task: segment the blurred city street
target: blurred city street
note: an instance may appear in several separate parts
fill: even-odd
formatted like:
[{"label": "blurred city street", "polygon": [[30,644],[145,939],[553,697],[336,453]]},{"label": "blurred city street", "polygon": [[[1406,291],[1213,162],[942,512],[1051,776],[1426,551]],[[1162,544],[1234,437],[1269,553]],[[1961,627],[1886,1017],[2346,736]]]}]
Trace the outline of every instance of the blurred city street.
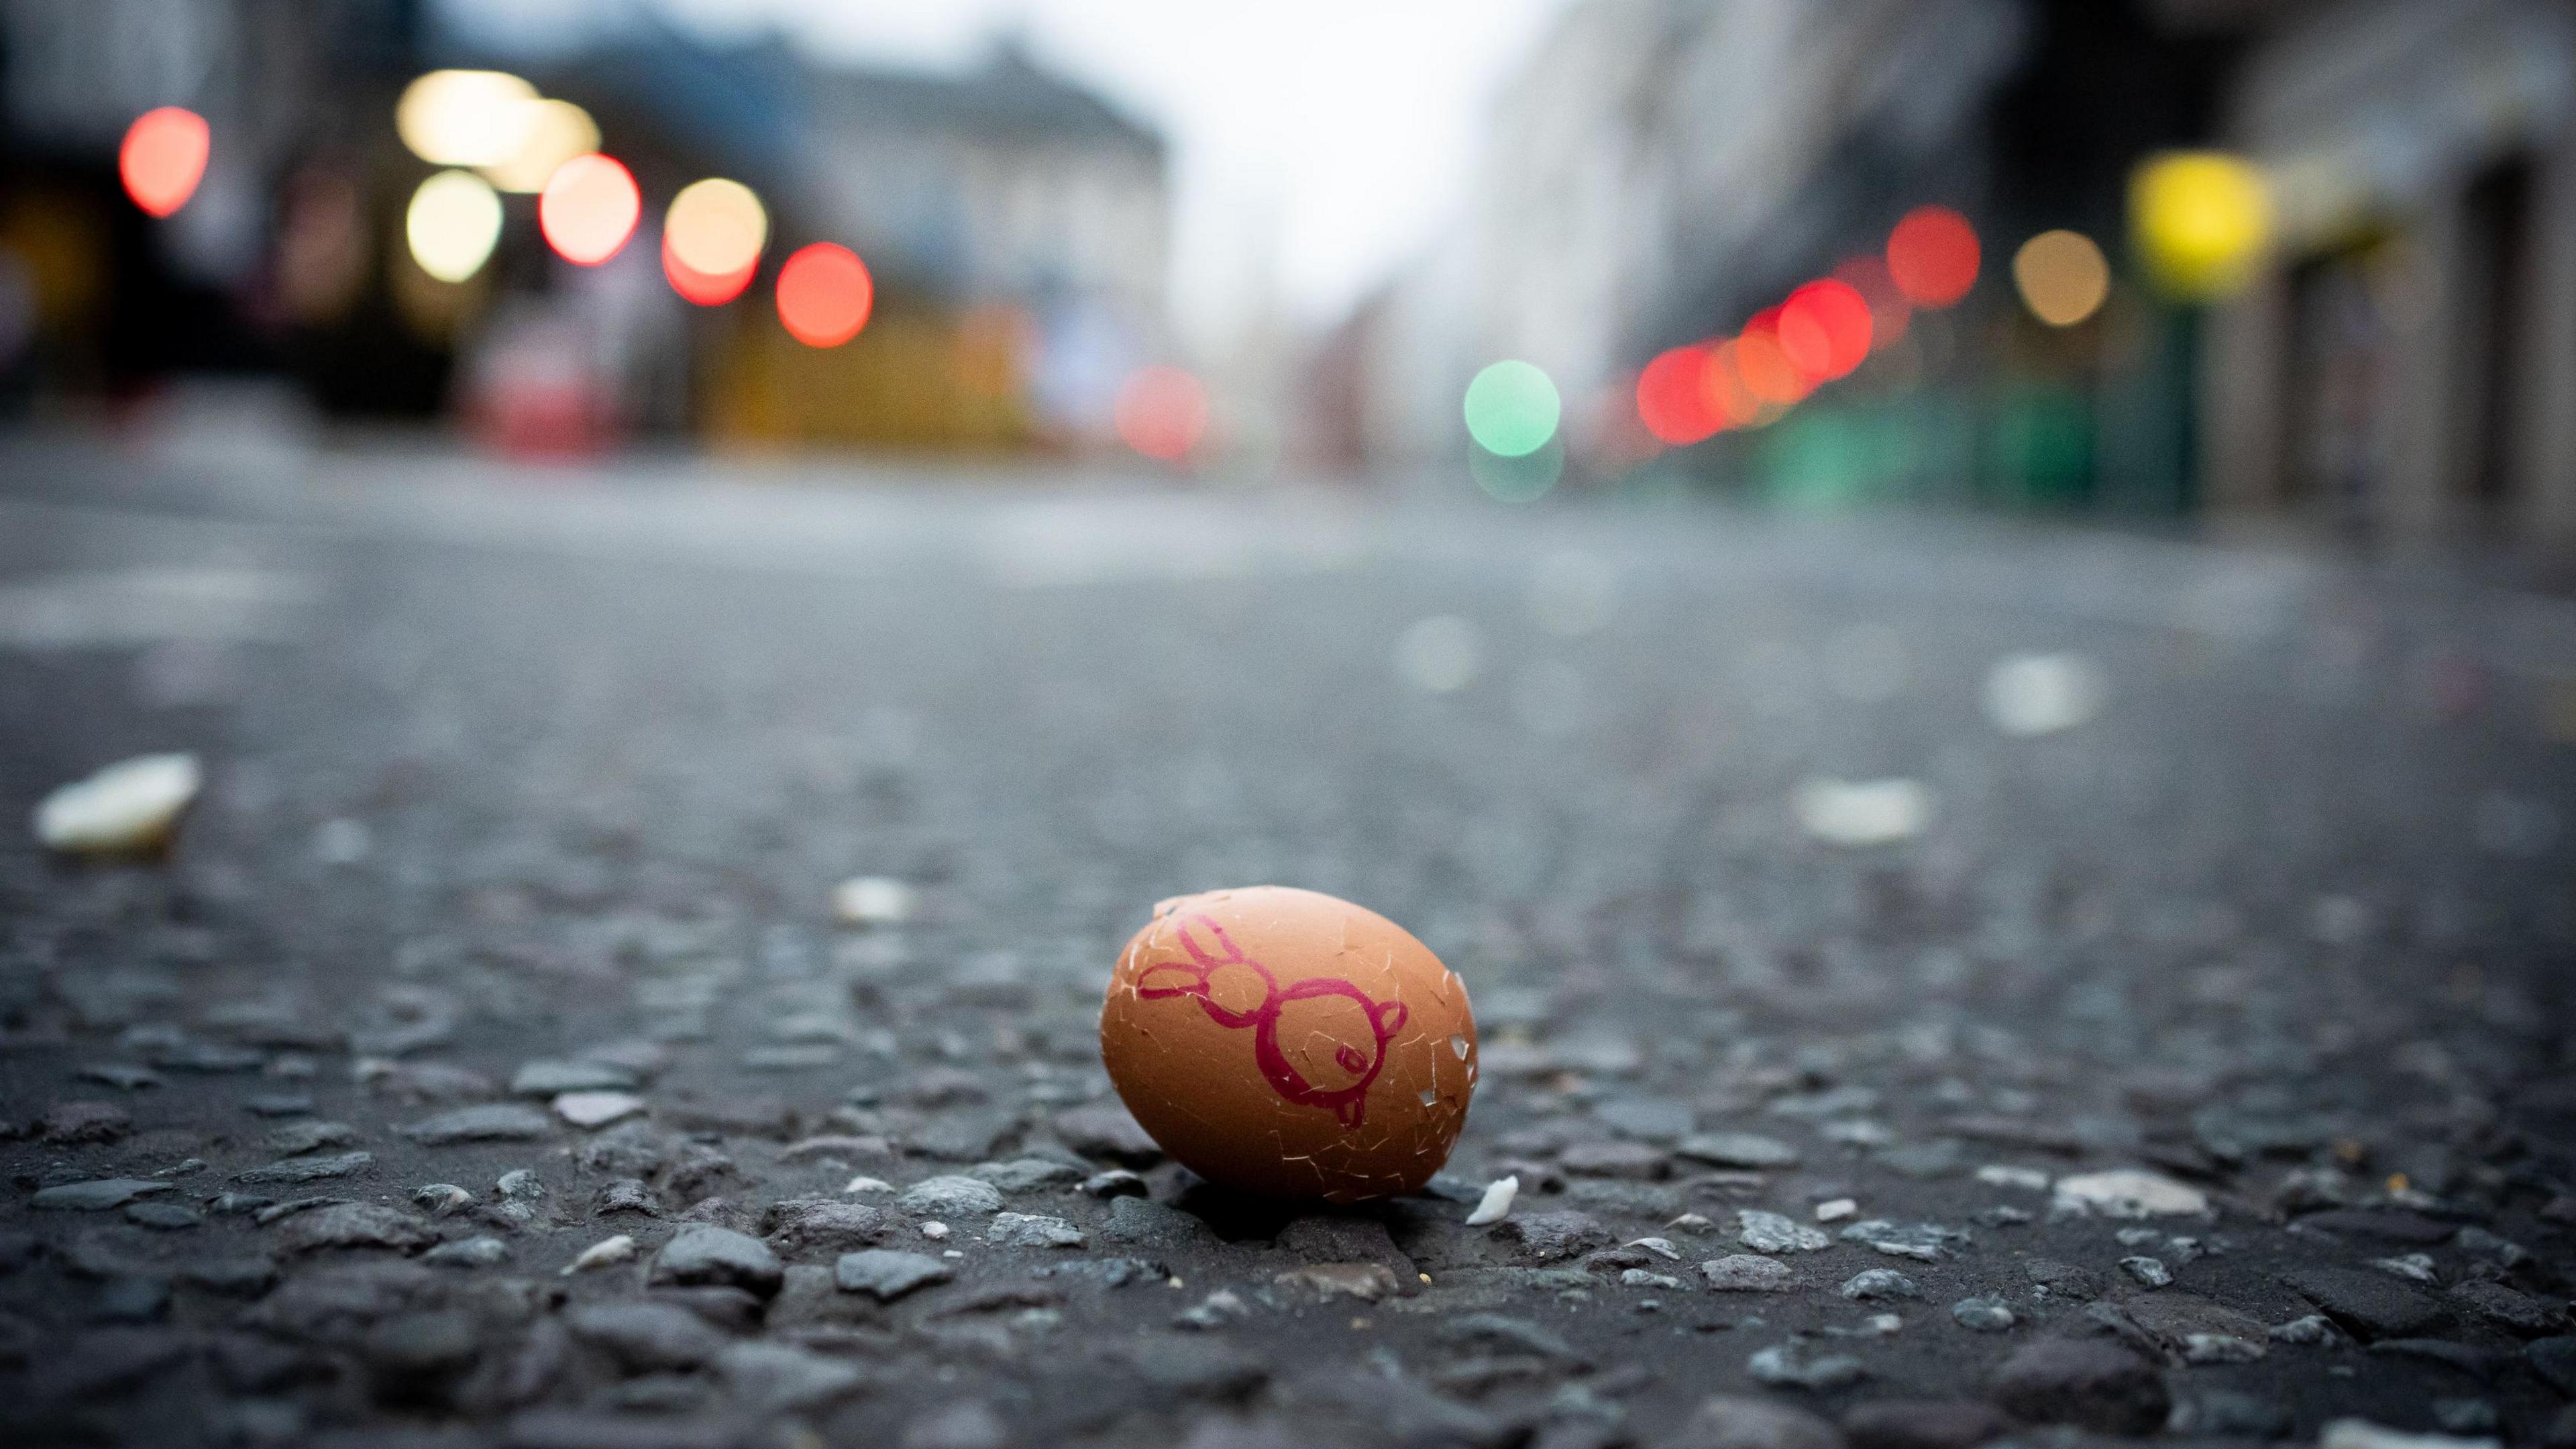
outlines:
[{"label": "blurred city street", "polygon": [[[206,788],[163,865],[85,865],[0,833],[0,1413],[14,1443],[689,1445],[1971,1445],[2007,1432],[2313,1440],[2333,1418],[2517,1443],[2568,1442],[2575,1206],[2576,606],[2509,587],[2477,556],[2362,556],[1955,515],[1773,513],[1655,493],[1504,511],[1426,489],[1225,491],[1020,464],[629,459],[531,469],[409,440],[322,447],[176,430],[109,441],[35,431],[0,452],[0,816],[126,756],[193,751]],[[1340,1213],[1227,1199],[1162,1161],[1108,1090],[1095,1022],[1116,951],[1166,895],[1274,880],[1344,895],[1408,925],[1470,985],[1485,1074],[1456,1156],[1430,1195]],[[1490,1180],[1520,1187],[1499,1224],[1464,1226]]]},{"label": "blurred city street", "polygon": [[171,0],[0,0],[0,821],[0,1444],[226,1449],[1947,1449],[2294,1443],[2319,1449],[2576,1447],[2576,0]]}]

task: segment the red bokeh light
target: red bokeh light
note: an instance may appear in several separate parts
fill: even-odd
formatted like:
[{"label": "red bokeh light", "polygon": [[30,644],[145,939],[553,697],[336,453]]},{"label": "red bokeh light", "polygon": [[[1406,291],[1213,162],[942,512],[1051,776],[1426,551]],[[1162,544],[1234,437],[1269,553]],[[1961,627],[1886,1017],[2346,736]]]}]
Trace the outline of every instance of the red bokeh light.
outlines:
[{"label": "red bokeh light", "polygon": [[686,300],[699,306],[718,306],[732,301],[747,289],[757,269],[757,257],[731,273],[713,274],[694,270],[677,255],[666,233],[661,246],[661,263],[666,278],[675,291]]},{"label": "red bokeh light", "polygon": [[623,164],[604,154],[591,153],[568,160],[551,175],[539,198],[539,227],[550,247],[567,260],[586,267],[601,264],[621,250],[636,228],[641,208],[641,197],[632,175]]},{"label": "red bokeh light", "polygon": [[1737,339],[1732,357],[1733,371],[1748,392],[1761,402],[1785,407],[1803,400],[1813,389],[1814,379],[1797,366],[1779,340],[1779,320],[1783,309],[1775,307],[1756,314]]},{"label": "red bokeh light", "polygon": [[1820,280],[1798,287],[1784,304],[1778,322],[1779,343],[1794,365],[1819,382],[1847,376],[1869,356],[1873,317],[1868,303],[1857,290],[1838,280]]},{"label": "red bokeh light", "polygon": [[1694,344],[1667,350],[1648,363],[1638,377],[1635,393],[1638,418],[1657,441],[1673,446],[1684,446],[1705,440],[1726,426],[1727,421],[1711,392],[1708,375],[1715,351],[1709,344]]},{"label": "red bokeh light", "polygon": [[1177,368],[1158,365],[1139,369],[1121,388],[1114,406],[1114,421],[1120,437],[1140,453],[1166,462],[1180,459],[1196,446],[1204,433],[1208,417],[1208,400],[1205,388],[1195,377]]},{"label": "red bokeh light", "polygon": [[861,258],[844,246],[818,242],[797,250],[781,266],[776,283],[776,307],[787,332],[809,347],[828,348],[847,342],[865,326],[873,306],[873,281]]},{"label": "red bokeh light", "polygon": [[1713,351],[1703,379],[1703,388],[1722,430],[1750,426],[1762,417],[1766,404],[1746,386],[1740,368],[1741,345],[1739,339],[1728,339]]},{"label": "red bokeh light", "polygon": [[210,152],[210,131],[206,120],[184,108],[169,106],[147,111],[133,122],[125,134],[119,150],[119,174],[126,193],[141,210],[156,218],[171,216],[189,200],[203,178]]},{"label": "red bokeh light", "polygon": [[1897,288],[1915,305],[1930,308],[1946,307],[1960,301],[1972,287],[1979,273],[1980,245],[1971,224],[1956,211],[1940,206],[1922,206],[1906,214],[1891,233],[1886,250],[1887,266]]},{"label": "red bokeh light", "polygon": [[1872,328],[1872,350],[1882,350],[1902,340],[1909,329],[1912,307],[1897,287],[1883,259],[1876,256],[1860,256],[1849,259],[1835,269],[1832,277],[1857,291],[1870,308]]}]

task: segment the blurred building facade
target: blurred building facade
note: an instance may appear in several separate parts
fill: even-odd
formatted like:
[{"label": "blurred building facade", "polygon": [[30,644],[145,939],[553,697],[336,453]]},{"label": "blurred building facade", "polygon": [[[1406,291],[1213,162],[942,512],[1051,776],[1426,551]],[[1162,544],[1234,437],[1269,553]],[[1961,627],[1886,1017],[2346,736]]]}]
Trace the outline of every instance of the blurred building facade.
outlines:
[{"label": "blurred building facade", "polygon": [[[637,432],[689,432],[754,444],[836,443],[982,450],[1091,445],[1111,436],[1111,399],[1122,380],[1163,351],[1169,213],[1164,148],[1159,135],[1005,45],[978,68],[941,74],[829,66],[774,38],[721,46],[645,10],[538,55],[498,53],[417,0],[0,0],[0,395],[41,407],[144,393],[171,376],[220,367],[290,377],[328,412],[363,416],[452,414],[503,447],[589,449]],[[507,195],[502,236],[489,261],[461,283],[432,280],[406,247],[404,207],[431,168],[397,141],[392,106],[410,78],[440,65],[512,69],[587,111],[643,190],[644,218],[628,245],[605,265],[577,268],[550,254],[537,232],[534,196]],[[659,217],[678,189],[708,175],[745,181],[768,207],[770,242],[748,290],[724,306],[691,307],[661,277]],[[804,348],[780,327],[768,291],[783,257],[813,240],[850,245],[869,263],[877,293],[869,327],[837,349]],[[163,104],[187,105],[210,122],[213,159],[198,193],[169,220],[146,219],[118,192],[116,147],[136,115]]]},{"label": "blurred building facade", "polygon": [[1171,216],[1164,142],[1157,133],[1039,65],[1017,43],[1000,44],[977,69],[954,75],[870,68],[811,68],[800,78],[801,118],[791,194],[803,199],[812,227],[858,248],[878,276],[882,315],[850,346],[820,354],[796,347],[774,328],[740,331],[711,401],[710,429],[722,437],[788,436],[844,442],[1012,445],[1033,441],[1075,442],[1105,434],[1119,385],[1169,346],[1165,318]]},{"label": "blurred building facade", "polygon": [[[1317,450],[1345,461],[1454,460],[1466,449],[1456,401],[1477,366],[1503,356],[1539,363],[1566,393],[1574,473],[1683,472],[1786,498],[1898,498],[2104,508],[2149,514],[2291,512],[2417,535],[2473,522],[2516,537],[2568,539],[2576,498],[2576,241],[2567,98],[2576,57],[2565,0],[1580,0],[1495,102],[1477,204],[1460,225],[1324,341],[1311,376]],[[1669,454],[1640,436],[1632,390],[1639,367],[1661,349],[1730,330],[1801,282],[1878,251],[1897,217],[1923,202],[1959,208],[1982,234],[1984,275],[1963,305],[1915,317],[1907,338],[1770,425]],[[2128,256],[2130,176],[2152,154],[2213,146],[2247,154],[2275,179],[2278,242],[2247,295],[2205,311],[2160,298]],[[2089,235],[2114,259],[2109,301],[2079,326],[2043,326],[2016,299],[2010,264],[2023,239],[2059,227]]]},{"label": "blurred building facade", "polygon": [[2223,136],[2275,177],[2279,237],[2251,291],[2213,315],[2203,401],[2212,498],[2241,512],[2296,514],[2406,536],[2484,535],[2576,548],[2576,7],[2551,0],[2342,0],[2326,6],[2237,6],[2260,31],[2226,97]]}]

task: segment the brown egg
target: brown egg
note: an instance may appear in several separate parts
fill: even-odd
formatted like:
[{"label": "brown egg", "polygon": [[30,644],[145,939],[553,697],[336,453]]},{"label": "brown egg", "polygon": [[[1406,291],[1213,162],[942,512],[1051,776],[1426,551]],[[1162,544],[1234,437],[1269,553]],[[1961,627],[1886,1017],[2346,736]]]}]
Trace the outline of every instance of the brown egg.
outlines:
[{"label": "brown egg", "polygon": [[1132,1114],[1174,1159],[1216,1184],[1263,1195],[1351,1202],[1417,1191],[1444,1164],[1463,1125],[1477,1075],[1475,1028],[1464,983],[1403,928],[1360,906],[1312,891],[1264,885],[1165,900],[1120,955],[1103,1009],[1100,1038],[1107,1071]]}]

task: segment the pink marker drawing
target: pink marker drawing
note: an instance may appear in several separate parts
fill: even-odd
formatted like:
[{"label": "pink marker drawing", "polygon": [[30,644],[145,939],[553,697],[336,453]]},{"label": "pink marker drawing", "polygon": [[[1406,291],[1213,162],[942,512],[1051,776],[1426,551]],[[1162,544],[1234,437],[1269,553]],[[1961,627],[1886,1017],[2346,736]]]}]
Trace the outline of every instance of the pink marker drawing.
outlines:
[{"label": "pink marker drawing", "polygon": [[[1282,990],[1268,967],[1246,955],[1214,919],[1195,913],[1175,928],[1188,962],[1161,962],[1140,971],[1135,989],[1142,999],[1194,996],[1212,1021],[1228,1029],[1252,1028],[1256,1063],[1273,1088],[1289,1102],[1332,1109],[1346,1130],[1362,1125],[1365,1094],[1384,1066],[1387,1044],[1406,1022],[1409,1008],[1401,1001],[1379,1003],[1349,981],[1339,978],[1309,977]],[[1338,1046],[1334,1060],[1357,1078],[1350,1085],[1330,1090],[1313,1086],[1289,1060],[1277,1041],[1281,1013],[1290,1002],[1340,996],[1358,1004],[1374,1035],[1373,1053],[1365,1056],[1355,1045]],[[1241,966],[1255,972],[1265,987],[1262,1002],[1248,1010],[1236,1011],[1216,1001],[1209,981],[1216,969]],[[1214,954],[1191,933],[1191,922],[1213,936],[1223,951]]]}]

